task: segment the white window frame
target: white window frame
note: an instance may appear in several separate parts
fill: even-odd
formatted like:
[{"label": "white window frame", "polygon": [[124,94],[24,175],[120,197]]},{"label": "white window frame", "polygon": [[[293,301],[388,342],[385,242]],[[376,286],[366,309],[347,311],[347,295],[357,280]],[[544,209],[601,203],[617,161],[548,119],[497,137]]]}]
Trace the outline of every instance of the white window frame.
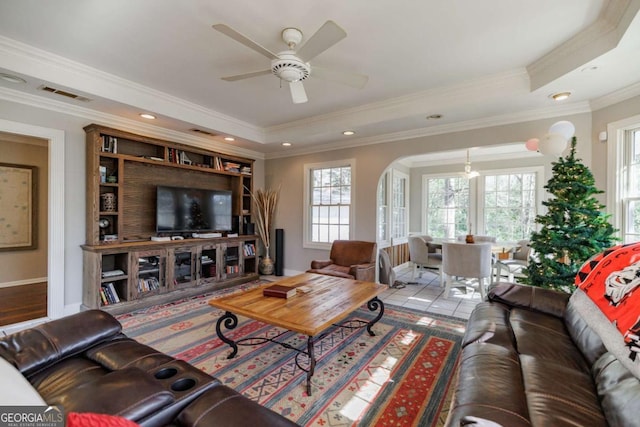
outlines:
[{"label": "white window frame", "polygon": [[626,170],[625,147],[625,133],[630,130],[640,127],[640,115],[636,115],[622,120],[607,124],[607,182],[606,205],[606,212],[611,215],[611,222],[614,228],[617,229],[616,236],[624,239],[626,228],[626,214],[625,189],[626,183],[625,174]]},{"label": "white window frame", "polygon": [[330,250],[332,242],[316,242],[312,241],[311,228],[311,219],[312,217],[310,213],[312,197],[311,184],[312,186],[311,174],[313,170],[330,168],[335,167],[350,167],[351,171],[351,181],[349,219],[349,234],[351,239],[354,239],[355,221],[355,200],[356,160],[353,158],[341,160],[308,164],[304,164],[304,184],[303,207],[303,248]]},{"label": "white window frame", "polygon": [[[389,193],[389,236],[393,245],[404,243],[408,241],[407,236],[409,228],[410,194],[410,176],[403,172],[393,169],[392,168],[388,189],[390,189]],[[394,212],[396,208],[395,203],[394,183],[395,179],[401,179],[405,180],[404,195],[404,217],[403,219],[405,227],[405,231],[404,235],[393,235],[393,225],[395,222],[395,216]]]},{"label": "white window frame", "polygon": [[[427,189],[427,181],[430,179],[460,178],[462,176],[458,173],[440,173],[436,174],[423,174],[422,177],[421,200],[421,208],[422,212],[421,219],[421,234],[427,234],[428,210],[426,209]],[[476,191],[476,184],[474,181],[480,178],[480,176],[469,180],[469,203],[467,223],[473,222],[471,216],[476,204],[475,197],[472,196]],[[473,232],[477,234],[479,233]]]},{"label": "white window frame", "polygon": [[[390,213],[391,205],[390,187],[391,177],[391,168],[384,171],[379,180],[376,196],[377,203],[376,204],[376,236],[378,247],[383,248],[391,246],[390,225],[391,217]],[[386,204],[381,206],[386,206],[385,214],[386,218],[381,218],[380,212],[379,195],[380,188],[385,183]],[[382,220],[384,220],[385,233],[386,239],[380,239],[379,230]]]},{"label": "white window frame", "polygon": [[[529,167],[498,169],[479,171],[480,175],[476,178],[470,179],[469,186],[469,200],[468,217],[467,222],[471,224],[472,229],[471,232],[478,235],[485,234],[484,205],[484,189],[485,185],[484,180],[486,175],[500,175],[526,173],[536,173],[536,206],[537,214],[542,213],[542,202],[544,194],[545,177],[543,166]],[[422,174],[421,204],[423,213],[421,228],[422,233],[426,233],[427,227],[427,214],[426,203],[427,179],[442,178],[460,177],[460,174],[443,173],[441,174]]]},{"label": "white window frame", "polygon": [[[476,222],[479,230],[483,230],[482,233],[474,232],[476,234],[485,234],[486,227],[485,220],[485,200],[484,196],[485,188],[485,176],[490,175],[504,175],[515,174],[534,173],[536,176],[536,187],[535,196],[536,216],[542,212],[542,202],[545,189],[546,181],[544,181],[545,173],[543,165],[542,166],[530,167],[503,169],[488,170],[482,172],[482,176],[477,178],[478,180],[476,194],[477,199],[476,204]],[[540,228],[536,225],[535,229]]]}]

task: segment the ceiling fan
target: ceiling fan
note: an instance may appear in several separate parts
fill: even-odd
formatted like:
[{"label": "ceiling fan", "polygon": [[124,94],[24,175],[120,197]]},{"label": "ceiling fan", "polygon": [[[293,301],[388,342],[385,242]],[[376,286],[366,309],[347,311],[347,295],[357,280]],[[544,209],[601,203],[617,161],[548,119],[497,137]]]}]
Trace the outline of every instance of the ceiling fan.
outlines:
[{"label": "ceiling fan", "polygon": [[293,103],[306,103],[308,99],[302,81],[312,76],[334,81],[360,89],[364,87],[368,80],[368,76],[352,73],[348,73],[338,70],[326,69],[312,65],[308,62],[347,36],[346,32],[330,19],[298,49],[304,35],[299,29],[290,27],[283,30],[281,34],[283,41],[288,45],[288,50],[284,50],[278,53],[274,53],[235,30],[224,24],[214,24],[213,28],[238,42],[271,59],[271,67],[268,69],[231,76],[221,78],[226,81],[235,81],[273,73],[283,81],[289,83]]}]

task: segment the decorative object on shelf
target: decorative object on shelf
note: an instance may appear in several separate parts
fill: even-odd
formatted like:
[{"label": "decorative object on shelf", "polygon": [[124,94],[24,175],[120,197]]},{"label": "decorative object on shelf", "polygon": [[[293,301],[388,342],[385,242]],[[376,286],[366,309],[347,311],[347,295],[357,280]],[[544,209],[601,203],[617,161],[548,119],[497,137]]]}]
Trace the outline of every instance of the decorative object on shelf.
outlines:
[{"label": "decorative object on shelf", "polygon": [[467,159],[465,163],[464,170],[464,174],[467,179],[471,179],[480,176],[479,172],[475,171],[472,171],[471,166],[470,157],[470,153],[468,149],[467,152]]},{"label": "decorative object on shelf", "polygon": [[100,229],[105,229],[109,227],[110,223],[109,219],[105,218],[100,218],[98,224]]},{"label": "decorative object on shelf", "polygon": [[467,234],[465,238],[465,242],[470,244],[475,243],[474,236],[471,234]]},{"label": "decorative object on shelf", "polygon": [[106,179],[108,183],[117,183],[117,176],[113,175],[109,176]]},{"label": "decorative object on shelf", "polygon": [[116,200],[115,193],[104,193],[99,197],[101,197],[102,207],[102,211],[107,212],[114,212],[117,210],[116,207]]},{"label": "decorative object on shelf", "polygon": [[255,204],[256,215],[255,224],[259,235],[265,248],[265,256],[260,259],[259,270],[261,274],[268,275],[273,274],[274,265],[269,253],[270,245],[271,228],[275,214],[280,188],[276,189],[265,190],[259,189],[254,192],[249,191]]}]

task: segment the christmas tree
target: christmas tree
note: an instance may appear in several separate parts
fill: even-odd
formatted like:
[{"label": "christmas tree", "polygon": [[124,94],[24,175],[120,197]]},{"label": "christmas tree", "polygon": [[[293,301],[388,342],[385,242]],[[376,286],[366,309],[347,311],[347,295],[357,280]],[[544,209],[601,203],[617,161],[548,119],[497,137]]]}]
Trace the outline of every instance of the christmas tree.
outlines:
[{"label": "christmas tree", "polygon": [[575,290],[574,279],[582,264],[592,256],[613,245],[616,239],[613,235],[615,231],[609,221],[609,216],[602,211],[604,207],[593,195],[603,193],[594,186],[595,181],[591,172],[576,156],[576,137],[571,139],[571,149],[568,155],[552,163],[553,176],[544,187],[554,197],[542,202],[547,208],[547,214],[536,216],[536,222],[542,226],[539,232],[532,233],[531,246],[535,255],[524,272],[523,282],[530,285],[571,293]]}]

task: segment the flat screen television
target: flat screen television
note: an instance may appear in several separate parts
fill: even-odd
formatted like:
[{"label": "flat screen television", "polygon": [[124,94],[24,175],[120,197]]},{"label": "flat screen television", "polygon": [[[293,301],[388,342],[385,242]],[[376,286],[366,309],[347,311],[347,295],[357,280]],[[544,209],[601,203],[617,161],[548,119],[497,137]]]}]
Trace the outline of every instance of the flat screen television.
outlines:
[{"label": "flat screen television", "polygon": [[156,233],[214,232],[232,230],[232,192],[225,190],[212,190],[161,186],[157,186]]}]

